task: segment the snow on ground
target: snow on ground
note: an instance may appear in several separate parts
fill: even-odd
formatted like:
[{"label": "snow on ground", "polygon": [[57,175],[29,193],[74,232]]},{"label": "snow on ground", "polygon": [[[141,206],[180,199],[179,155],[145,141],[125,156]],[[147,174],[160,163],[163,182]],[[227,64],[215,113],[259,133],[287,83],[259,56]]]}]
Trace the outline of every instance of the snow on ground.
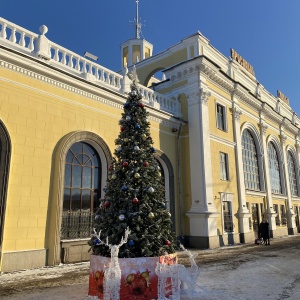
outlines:
[{"label": "snow on ground", "polygon": [[[233,254],[227,261],[205,264],[201,267],[201,272],[198,280],[193,299],[210,300],[246,300],[259,299],[281,300],[285,299],[294,300],[300,300],[300,238],[299,236],[294,239],[294,245],[276,249],[272,245],[262,249],[266,246],[253,246],[255,251],[249,252],[244,251],[245,248],[241,247],[238,253]],[[93,298],[88,296],[88,276],[86,282],[63,286],[57,286],[49,288],[42,288],[13,296],[8,296],[0,299],[7,300],[14,300],[18,299],[27,300],[43,300],[47,299],[54,300],[88,300]],[[63,265],[56,267],[50,267],[4,274],[0,276],[0,290],[6,283],[20,281],[21,282],[28,277],[36,277],[41,276],[49,278],[62,276],[65,272],[81,270],[84,268],[89,269],[89,263],[79,263],[81,264]],[[219,255],[225,248],[210,251]],[[187,296],[182,295],[180,300],[188,300]]]}]

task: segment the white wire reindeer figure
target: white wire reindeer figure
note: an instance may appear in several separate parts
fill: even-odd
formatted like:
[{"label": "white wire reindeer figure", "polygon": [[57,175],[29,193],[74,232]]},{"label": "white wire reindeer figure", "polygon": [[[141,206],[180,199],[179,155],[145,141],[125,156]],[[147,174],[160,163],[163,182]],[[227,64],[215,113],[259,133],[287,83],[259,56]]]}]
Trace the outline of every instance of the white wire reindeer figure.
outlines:
[{"label": "white wire reindeer figure", "polygon": [[[158,276],[158,300],[166,300],[165,296],[168,292],[167,282],[167,278],[170,278],[172,286],[171,288],[173,300],[180,300],[180,295],[186,292],[191,300],[194,295],[197,282],[200,272],[200,270],[195,261],[195,256],[198,254],[193,254],[189,251],[185,249],[183,245],[180,245],[181,249],[183,249],[188,255],[190,259],[191,264],[191,268],[186,268],[181,264],[168,265],[164,264],[157,263],[156,269],[156,273]],[[183,292],[183,285],[187,285],[187,289]]]},{"label": "white wire reindeer figure", "polygon": [[118,255],[120,247],[127,242],[130,231],[128,227],[126,228],[125,234],[118,245],[112,245],[108,243],[108,238],[106,239],[106,243],[102,241],[100,237],[102,231],[99,231],[98,235],[94,228],[94,232],[93,236],[99,240],[99,245],[105,245],[110,248],[111,254],[111,261],[108,268],[104,271],[104,300],[120,300],[120,289],[121,275],[121,271],[118,259]]}]

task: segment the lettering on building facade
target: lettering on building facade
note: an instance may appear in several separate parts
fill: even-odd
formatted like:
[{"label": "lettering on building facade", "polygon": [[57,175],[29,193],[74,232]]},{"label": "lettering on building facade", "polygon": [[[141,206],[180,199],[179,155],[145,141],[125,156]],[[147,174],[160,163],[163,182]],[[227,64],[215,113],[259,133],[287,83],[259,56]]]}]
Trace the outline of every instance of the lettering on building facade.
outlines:
[{"label": "lettering on building facade", "polygon": [[283,101],[287,104],[289,105],[289,99],[279,90],[277,90],[277,97]]},{"label": "lettering on building facade", "polygon": [[232,48],[230,49],[231,53],[231,58],[236,61],[243,67],[251,74],[254,76],[255,76],[253,67],[241,56]]}]

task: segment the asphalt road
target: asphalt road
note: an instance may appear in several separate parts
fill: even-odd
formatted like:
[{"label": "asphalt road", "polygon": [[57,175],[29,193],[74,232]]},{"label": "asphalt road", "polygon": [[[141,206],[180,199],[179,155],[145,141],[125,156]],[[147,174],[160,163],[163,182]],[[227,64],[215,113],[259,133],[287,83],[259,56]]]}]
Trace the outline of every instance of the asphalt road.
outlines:
[{"label": "asphalt road", "polygon": [[[221,300],[234,299],[240,300],[253,299],[267,299],[278,300],[285,299],[300,300],[300,235],[273,239],[270,246],[258,245],[251,244],[230,246],[211,250],[191,250],[192,254],[197,253],[196,262],[201,271],[193,299]],[[10,299],[35,300],[39,299],[62,300],[69,299],[78,300],[89,299],[88,292],[89,263],[78,263],[80,264],[63,265],[4,274],[0,275],[0,299]],[[190,266],[189,257],[182,251],[179,255],[179,263]]]}]

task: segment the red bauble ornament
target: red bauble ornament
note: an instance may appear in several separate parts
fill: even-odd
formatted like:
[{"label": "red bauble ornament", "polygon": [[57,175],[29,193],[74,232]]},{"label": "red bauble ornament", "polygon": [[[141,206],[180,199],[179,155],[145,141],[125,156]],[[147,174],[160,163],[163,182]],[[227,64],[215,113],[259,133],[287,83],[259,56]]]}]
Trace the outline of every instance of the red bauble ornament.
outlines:
[{"label": "red bauble ornament", "polygon": [[134,280],[132,281],[131,286],[131,287],[133,294],[138,295],[143,295],[145,292],[147,288],[147,282],[145,278],[140,276],[136,276]]},{"label": "red bauble ornament", "polygon": [[139,103],[139,107],[144,108],[145,105],[143,103]]},{"label": "red bauble ornament", "polygon": [[124,127],[120,127],[121,132],[122,132],[126,129]]},{"label": "red bauble ornament", "polygon": [[123,164],[123,167],[127,167],[128,166],[128,162],[124,161],[126,162],[123,162],[122,166]]},{"label": "red bauble ornament", "polygon": [[133,198],[132,202],[135,204],[139,203],[139,199],[135,197],[136,198]]},{"label": "red bauble ornament", "polygon": [[110,206],[110,202],[109,201],[105,201],[104,204],[105,207],[109,207]]},{"label": "red bauble ornament", "polygon": [[168,246],[172,243],[168,240],[166,240],[164,244]]},{"label": "red bauble ornament", "polygon": [[144,167],[148,167],[149,165],[149,164],[146,160],[143,164]]}]

